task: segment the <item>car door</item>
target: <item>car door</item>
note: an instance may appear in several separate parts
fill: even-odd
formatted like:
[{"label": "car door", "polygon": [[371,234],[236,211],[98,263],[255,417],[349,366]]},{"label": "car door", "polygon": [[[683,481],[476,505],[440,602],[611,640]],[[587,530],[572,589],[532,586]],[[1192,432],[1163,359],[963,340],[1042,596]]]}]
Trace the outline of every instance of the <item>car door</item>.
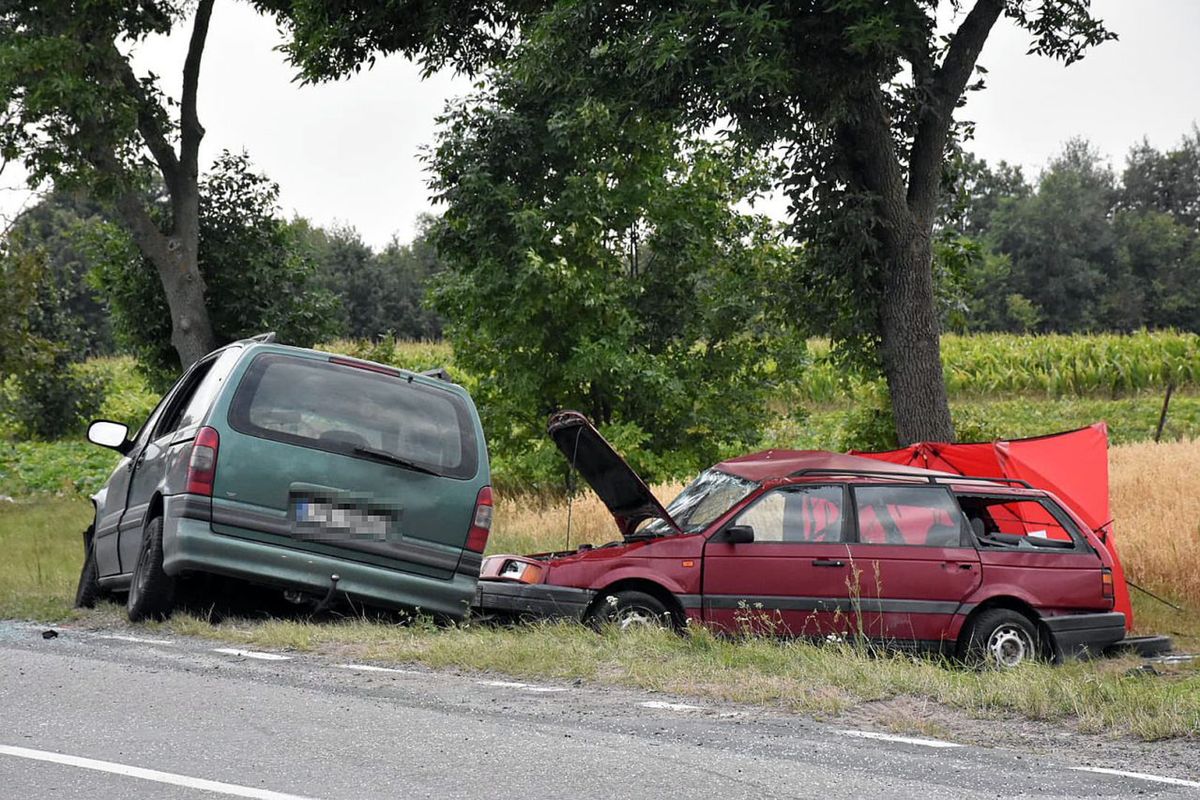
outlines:
[{"label": "car door", "polygon": [[966,519],[949,489],[939,485],[890,485],[866,484],[851,487],[856,525],[855,541],[848,548],[853,567],[851,579],[855,607],[854,629],[870,638],[902,645],[914,643],[930,647],[952,636],[955,617],[967,597],[981,584],[979,553],[973,545]]},{"label": "car door", "polygon": [[230,348],[210,355],[193,366],[177,384],[166,404],[164,411],[154,427],[145,445],[134,459],[126,510],[121,520],[119,538],[120,570],[126,574],[133,570],[141,544],[142,534],[154,496],[162,486],[173,459],[181,458],[180,445],[189,441],[187,433],[193,435],[206,413],[220,376],[228,372],[240,353],[239,348]]},{"label": "car door", "polygon": [[122,456],[101,493],[96,496],[96,518],[93,542],[96,557],[98,576],[104,577],[121,574],[118,546],[120,523],[127,505],[130,483],[136,461],[149,439],[167,405],[172,393],[168,392],[159,402],[133,439],[130,449]]},{"label": "car door", "polygon": [[734,544],[723,540],[721,531],[713,535],[706,544],[703,557],[702,602],[705,620],[723,629],[812,636],[821,636],[844,630],[849,565],[846,545],[851,531],[845,486],[834,484],[795,484],[772,489],[755,498],[724,527],[750,526],[755,534],[752,542]]}]

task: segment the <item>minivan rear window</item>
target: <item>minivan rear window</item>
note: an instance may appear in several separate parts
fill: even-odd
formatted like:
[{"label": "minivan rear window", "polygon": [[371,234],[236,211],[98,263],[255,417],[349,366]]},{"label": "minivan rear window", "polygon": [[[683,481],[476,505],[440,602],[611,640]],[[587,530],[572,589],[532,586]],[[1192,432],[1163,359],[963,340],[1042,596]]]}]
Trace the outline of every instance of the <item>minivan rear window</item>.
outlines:
[{"label": "minivan rear window", "polygon": [[465,401],[455,393],[404,378],[314,359],[262,353],[252,361],[233,398],[229,419],[233,429],[258,437],[366,459],[382,453],[445,477],[468,479],[475,476],[478,466],[478,450],[473,418]]}]

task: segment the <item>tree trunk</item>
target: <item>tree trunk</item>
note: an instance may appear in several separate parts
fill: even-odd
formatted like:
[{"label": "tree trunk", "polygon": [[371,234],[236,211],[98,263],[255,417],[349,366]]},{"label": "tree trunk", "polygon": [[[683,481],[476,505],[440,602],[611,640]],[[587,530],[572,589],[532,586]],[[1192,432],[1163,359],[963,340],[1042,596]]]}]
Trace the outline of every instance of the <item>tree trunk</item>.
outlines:
[{"label": "tree trunk", "polygon": [[940,354],[939,324],[936,314],[933,288],[931,230],[910,219],[904,224],[891,230],[886,243],[890,252],[885,263],[884,285],[885,299],[880,308],[882,343],[882,361],[890,395],[898,440],[902,446],[919,441],[954,441],[954,435]]},{"label": "tree trunk", "polygon": [[140,196],[128,194],[119,199],[117,206],[123,220],[140,252],[154,265],[164,289],[172,321],[172,344],[178,353],[184,369],[217,347],[217,343],[205,301],[205,287],[198,265],[198,204],[192,204],[193,221],[181,220],[185,235],[164,235],[147,212]]}]

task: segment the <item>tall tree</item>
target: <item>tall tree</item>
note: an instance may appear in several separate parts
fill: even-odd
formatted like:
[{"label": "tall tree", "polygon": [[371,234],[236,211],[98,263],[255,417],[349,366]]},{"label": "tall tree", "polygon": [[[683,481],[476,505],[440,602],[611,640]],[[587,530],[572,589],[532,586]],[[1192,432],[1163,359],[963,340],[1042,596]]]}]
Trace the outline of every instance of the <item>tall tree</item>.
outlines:
[{"label": "tall tree", "polygon": [[[812,308],[810,288],[818,288],[825,305],[836,304],[834,338],[867,345],[876,353],[888,383],[900,441],[954,438],[941,366],[932,266],[932,240],[941,191],[945,156],[960,134],[953,113],[971,84],[978,57],[994,25],[1003,15],[1032,34],[1031,51],[1070,63],[1112,35],[1091,15],[1088,0],[899,0],[808,0],[780,4],[718,3],[711,0],[547,0],[542,4],[494,1],[471,5],[472,13],[440,19],[469,58],[504,51],[487,37],[520,27],[522,37],[515,56],[530,84],[602,100],[617,115],[632,120],[654,116],[694,132],[724,127],[727,134],[764,151],[785,151],[789,164],[781,182],[790,195],[794,234],[808,243],[809,262],[817,267],[808,287],[796,284],[792,293],[798,307]],[[307,0],[283,5],[294,34],[292,52],[310,78],[342,75],[380,52],[401,51],[422,3],[376,4]],[[433,64],[462,60],[451,46]],[[939,19],[954,23],[943,36]]]},{"label": "tall tree", "polygon": [[[214,0],[147,0],[132,4],[115,0],[48,0],[32,4],[17,0],[0,0],[0,159],[23,160],[33,185],[51,181],[60,189],[84,188],[113,205],[120,219],[163,286],[171,319],[171,341],[184,367],[217,346],[205,299],[205,285],[198,266],[200,241],[198,152],[204,132],[196,111],[201,62]],[[182,69],[182,93],[177,103],[163,94],[156,75],[137,75],[131,64],[131,51],[150,36],[167,33],[187,21],[192,8],[190,41]],[[168,194],[168,213],[157,215],[146,200],[147,169],[156,170]]]}]

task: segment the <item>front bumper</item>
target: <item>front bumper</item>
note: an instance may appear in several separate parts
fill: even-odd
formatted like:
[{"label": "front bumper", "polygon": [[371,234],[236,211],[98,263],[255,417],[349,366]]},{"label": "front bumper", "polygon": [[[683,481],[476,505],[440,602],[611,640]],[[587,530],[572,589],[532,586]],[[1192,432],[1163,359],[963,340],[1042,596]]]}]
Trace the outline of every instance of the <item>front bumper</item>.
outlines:
[{"label": "front bumper", "polygon": [[1102,654],[1107,647],[1125,638],[1126,631],[1125,614],[1118,612],[1091,614],[1074,614],[1042,618],[1043,623],[1053,637],[1056,658],[1088,658]]},{"label": "front bumper", "polygon": [[581,621],[596,595],[596,591],[569,587],[481,579],[477,584],[473,609],[476,613],[535,617],[545,619],[563,619]]}]

